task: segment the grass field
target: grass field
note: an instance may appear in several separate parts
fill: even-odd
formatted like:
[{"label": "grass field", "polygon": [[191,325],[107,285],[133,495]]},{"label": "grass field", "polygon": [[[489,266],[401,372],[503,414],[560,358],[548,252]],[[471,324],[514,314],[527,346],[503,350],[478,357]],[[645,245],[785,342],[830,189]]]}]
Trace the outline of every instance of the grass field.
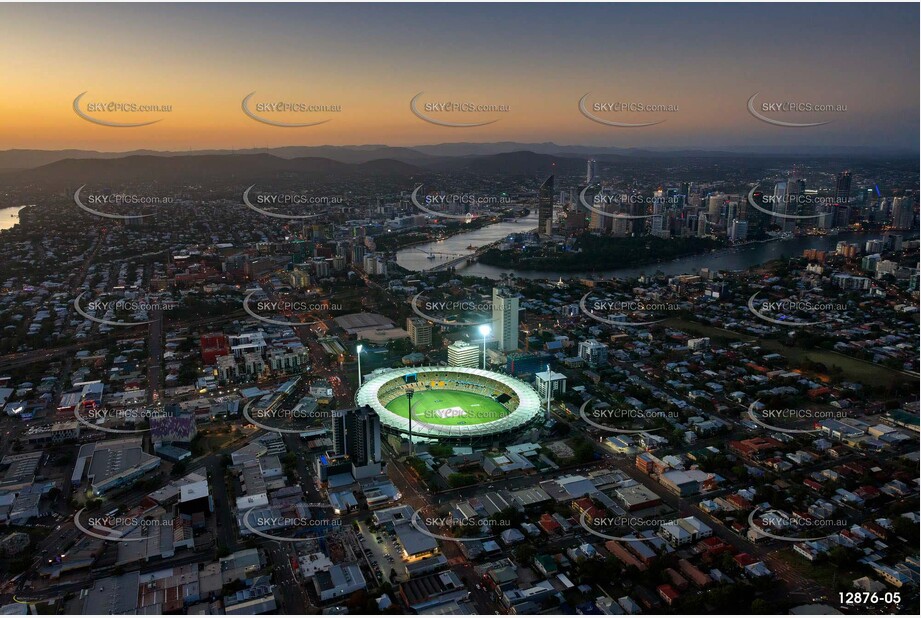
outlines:
[{"label": "grass field", "polygon": [[[418,390],[413,397],[413,419],[433,425],[473,425],[493,421],[508,415],[508,411],[501,405],[489,397],[471,393],[448,390]],[[407,397],[403,394],[386,405],[387,409],[405,418],[407,417]],[[461,416],[440,416],[434,411],[460,407],[466,413]]]}]

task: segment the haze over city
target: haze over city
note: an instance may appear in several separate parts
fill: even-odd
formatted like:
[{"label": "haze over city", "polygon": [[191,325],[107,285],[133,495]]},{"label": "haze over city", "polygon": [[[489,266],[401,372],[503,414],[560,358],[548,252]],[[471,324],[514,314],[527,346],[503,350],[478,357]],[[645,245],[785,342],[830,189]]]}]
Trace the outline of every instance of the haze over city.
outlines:
[{"label": "haze over city", "polygon": [[[919,84],[909,76],[918,73],[917,41],[918,7],[912,4],[837,4],[833,10],[821,5],[463,5],[294,5],[0,5],[0,19],[8,26],[0,46],[5,62],[6,91],[0,102],[0,148],[128,150],[143,148],[169,150],[335,144],[382,144],[404,146],[458,141],[477,142],[516,141],[649,148],[694,148],[751,151],[776,150],[917,152]],[[291,100],[342,106],[330,123],[292,131],[257,124],[240,112],[240,100],[252,91],[268,100]],[[172,105],[158,124],[129,131],[98,131],[73,114],[72,101],[84,91],[89,99]],[[409,100],[421,91],[434,99],[500,104],[510,108],[495,124],[466,130],[438,127],[420,121],[409,112]],[[746,99],[757,92],[772,101],[807,101],[848,106],[827,126],[782,132],[755,119],[746,110]],[[632,130],[603,127],[578,114],[577,102],[586,92],[599,101],[627,101],[678,106],[661,125]]]}]

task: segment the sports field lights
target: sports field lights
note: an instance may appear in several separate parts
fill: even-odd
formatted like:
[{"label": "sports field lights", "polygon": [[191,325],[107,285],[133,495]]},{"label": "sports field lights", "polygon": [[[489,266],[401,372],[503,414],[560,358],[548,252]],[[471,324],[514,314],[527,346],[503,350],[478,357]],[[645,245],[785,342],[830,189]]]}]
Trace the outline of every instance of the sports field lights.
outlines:
[{"label": "sports field lights", "polygon": [[487,338],[490,334],[492,329],[489,324],[481,324],[478,329],[483,338],[483,369],[485,370],[487,367],[486,354],[486,350]]}]

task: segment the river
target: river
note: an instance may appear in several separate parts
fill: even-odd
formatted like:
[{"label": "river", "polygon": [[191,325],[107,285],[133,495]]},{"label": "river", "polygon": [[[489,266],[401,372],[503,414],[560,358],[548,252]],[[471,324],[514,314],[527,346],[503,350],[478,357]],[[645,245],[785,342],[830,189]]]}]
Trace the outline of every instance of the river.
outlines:
[{"label": "river", "polygon": [[[811,237],[807,236],[745,245],[661,263],[625,268],[576,273],[566,273],[554,271],[515,271],[515,276],[531,279],[555,279],[585,276],[631,278],[659,270],[667,275],[696,274],[702,267],[714,270],[744,270],[779,258],[799,256],[805,249],[834,250],[839,241],[856,242],[881,237],[881,233],[844,232],[837,235]],[[458,256],[472,254],[474,250],[466,248],[470,246],[478,247],[499,240],[512,233],[527,232],[536,229],[537,217],[533,215],[513,222],[498,223],[446,239],[405,248],[397,252],[397,263],[402,267],[412,271],[424,271],[451,260]],[[468,264],[462,263],[456,270],[462,274],[497,279],[512,270],[478,263]],[[431,260],[428,256],[429,252],[443,255],[437,255]]]},{"label": "river", "polygon": [[0,231],[13,228],[19,221],[19,212],[26,206],[19,206],[15,207],[9,207],[0,209]]}]

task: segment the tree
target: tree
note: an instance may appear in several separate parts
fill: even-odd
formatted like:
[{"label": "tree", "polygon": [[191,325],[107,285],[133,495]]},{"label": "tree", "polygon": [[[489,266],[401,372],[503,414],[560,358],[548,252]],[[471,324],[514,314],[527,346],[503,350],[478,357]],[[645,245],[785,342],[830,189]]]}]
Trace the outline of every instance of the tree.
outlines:
[{"label": "tree", "polygon": [[443,459],[449,457],[453,454],[453,448],[449,446],[440,444],[433,444],[428,446],[428,451],[432,456],[436,458]]},{"label": "tree", "polygon": [[455,473],[448,476],[448,483],[451,488],[457,488],[472,485],[476,483],[476,478],[473,474],[463,473]]},{"label": "tree", "polygon": [[517,562],[522,565],[527,565],[533,560],[537,553],[537,551],[531,544],[526,544],[518,546],[514,551],[514,556]]},{"label": "tree", "polygon": [[[346,602],[346,606],[355,613],[363,613],[360,610],[364,609],[368,602],[368,592],[365,590],[359,590],[350,595]],[[356,612],[353,610],[359,610]]]},{"label": "tree", "polygon": [[767,614],[772,613],[770,606],[765,599],[757,598],[752,601],[750,608],[752,614]]},{"label": "tree", "polygon": [[594,445],[586,440],[580,438],[573,446],[576,463],[584,463],[593,460],[595,454]]}]

